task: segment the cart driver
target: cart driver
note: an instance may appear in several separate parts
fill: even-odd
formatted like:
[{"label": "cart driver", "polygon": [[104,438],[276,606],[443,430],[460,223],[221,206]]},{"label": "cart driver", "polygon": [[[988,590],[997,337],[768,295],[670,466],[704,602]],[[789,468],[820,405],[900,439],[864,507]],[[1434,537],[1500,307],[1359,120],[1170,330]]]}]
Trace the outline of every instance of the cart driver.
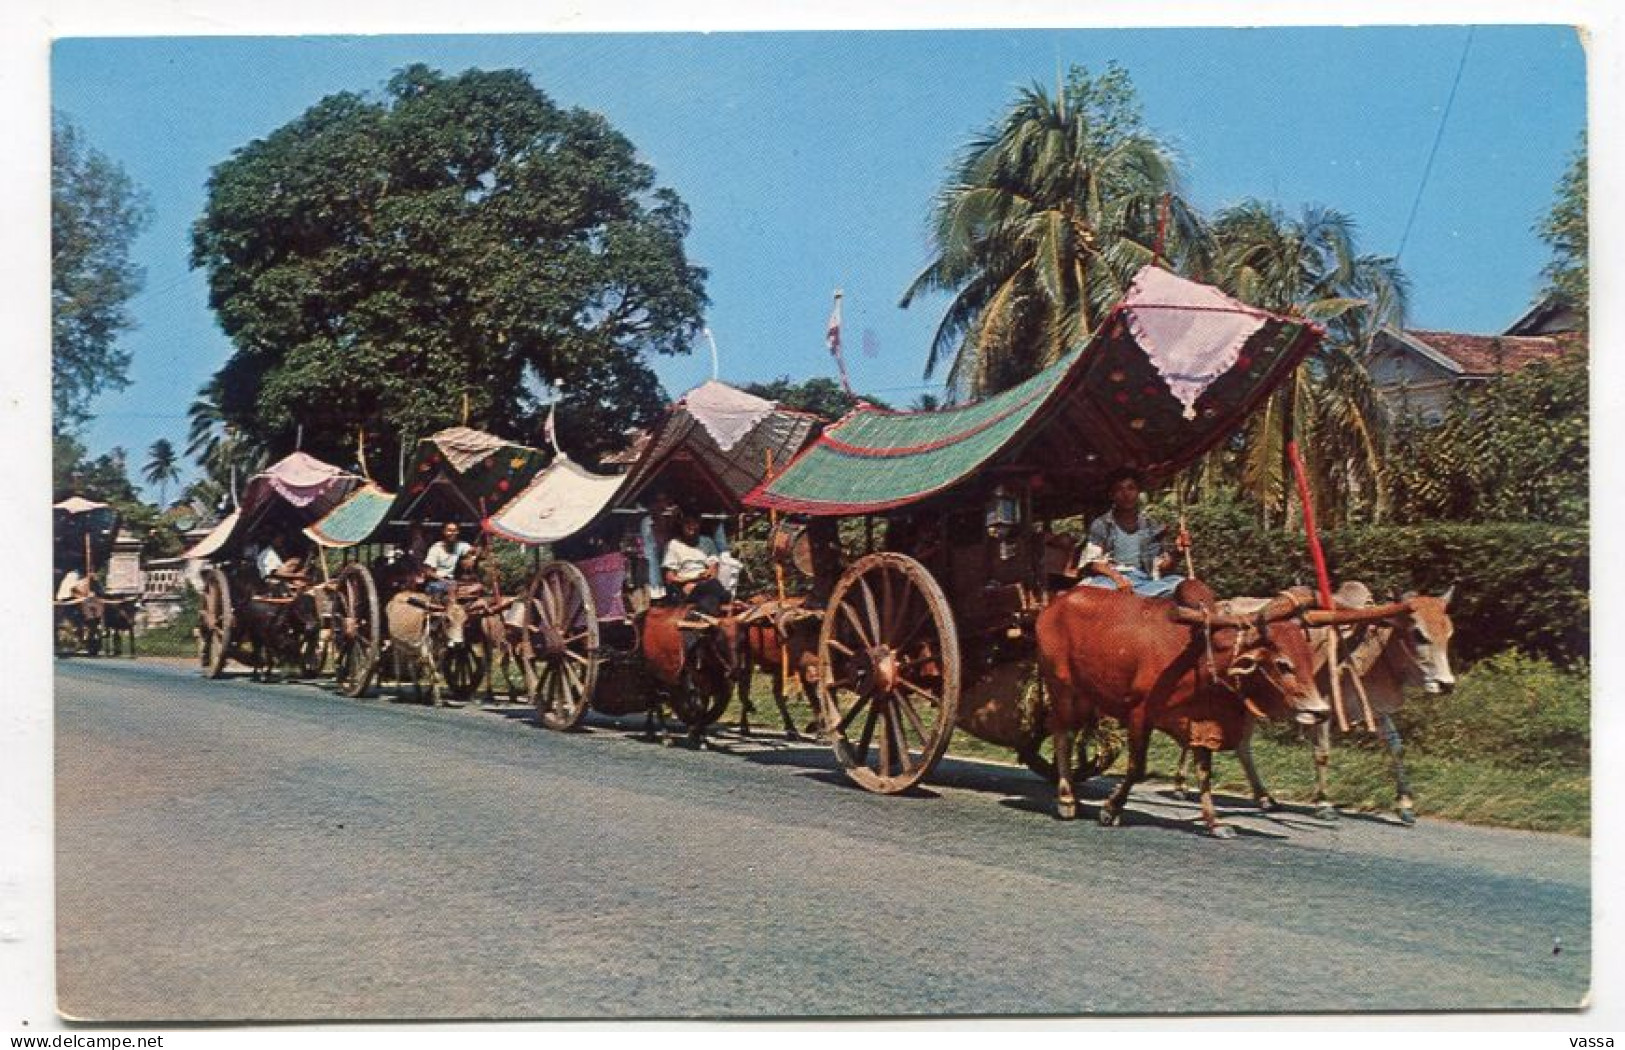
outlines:
[{"label": "cart driver", "polygon": [[437,598],[442,597],[449,592],[460,559],[472,549],[470,545],[460,539],[460,528],[456,522],[448,522],[442,527],[441,538],[429,547],[422,562],[428,578],[424,589],[428,594]]},{"label": "cart driver", "polygon": [[682,516],[679,534],[667,541],[661,564],[666,587],[709,617],[720,616],[722,606],[730,595],[717,578],[720,560],[713,548],[708,549],[700,534],[700,519],[692,513]]},{"label": "cart driver", "polygon": [[293,550],[293,541],[286,534],[274,534],[255,555],[255,565],[262,581],[272,585],[275,591],[279,592],[304,581],[303,560],[288,553]]},{"label": "cart driver", "polygon": [[1164,547],[1165,527],[1141,512],[1142,478],[1136,470],[1125,468],[1115,472],[1106,479],[1111,508],[1090,523],[1087,542],[1080,557],[1080,567],[1086,575],[1083,581],[1087,585],[1133,591],[1138,594],[1156,597],[1172,595],[1184,577],[1170,574],[1176,563],[1175,550],[1183,551],[1189,548],[1189,535],[1181,528],[1172,551]]}]

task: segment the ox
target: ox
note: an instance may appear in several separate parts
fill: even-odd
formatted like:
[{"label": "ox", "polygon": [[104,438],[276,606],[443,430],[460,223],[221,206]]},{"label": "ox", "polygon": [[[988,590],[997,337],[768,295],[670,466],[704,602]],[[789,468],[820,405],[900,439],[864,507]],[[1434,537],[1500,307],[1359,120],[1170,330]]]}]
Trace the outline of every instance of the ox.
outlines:
[{"label": "ox", "polygon": [[465,631],[469,618],[469,610],[455,601],[441,603],[415,592],[402,592],[391,599],[386,607],[386,619],[397,679],[403,682],[409,673],[418,698],[423,698],[423,678],[428,678],[431,702],[437,707],[447,705],[441,694],[440,668],[448,653],[467,644]]},{"label": "ox", "polygon": [[113,656],[123,656],[123,640],[128,638],[129,656],[133,658],[137,657],[136,636],[136,616],[140,602],[140,598],[104,599],[103,624]]},{"label": "ox", "polygon": [[[1334,605],[1359,617],[1355,622],[1311,628],[1317,686],[1324,692],[1342,698],[1350,729],[1361,725],[1382,736],[1390,756],[1396,785],[1396,809],[1403,824],[1415,824],[1414,801],[1403,764],[1403,740],[1392,717],[1403,704],[1406,688],[1420,688],[1431,695],[1450,691],[1455,683],[1447,652],[1454,628],[1447,611],[1454,588],[1437,597],[1407,593],[1400,602],[1376,606],[1365,584],[1349,580],[1334,595]],[[1320,819],[1336,819],[1339,813],[1329,801],[1327,782],[1331,741],[1331,722],[1317,725],[1313,751],[1317,786],[1312,801]],[[1261,808],[1279,808],[1262,783],[1248,743],[1236,753]],[[1176,774],[1176,790],[1182,791],[1186,757],[1183,753]],[[1336,635],[1337,692],[1333,693],[1333,630]]]},{"label": "ox", "polygon": [[[1144,778],[1152,730],[1161,730],[1195,752],[1204,824],[1215,838],[1232,838],[1234,831],[1217,820],[1211,793],[1211,752],[1239,748],[1253,728],[1250,716],[1292,718],[1305,726],[1324,720],[1330,709],[1314,687],[1308,634],[1299,622],[1283,622],[1301,612],[1308,599],[1296,594],[1285,595],[1249,618],[1101,588],[1075,587],[1042,610],[1035,624],[1040,672],[1051,700],[1050,725],[1056,755],[1070,754],[1072,733],[1092,730],[1102,716],[1116,718],[1127,730],[1129,755],[1127,772],[1098,815],[1102,825],[1118,825],[1132,786]],[[1070,763],[1057,762],[1057,816],[1069,820],[1077,815]],[[1187,582],[1185,594],[1207,589]]]},{"label": "ox", "polygon": [[290,595],[252,596],[240,606],[238,614],[238,636],[251,670],[251,678],[272,681],[279,665],[301,668],[310,637],[321,629],[320,614],[314,594],[307,589]]},{"label": "ox", "polygon": [[[741,736],[750,736],[749,718],[755,709],[751,700],[752,672],[759,669],[769,675],[773,698],[779,712],[786,740],[796,741],[802,738],[788,709],[785,698],[787,686],[786,669],[799,681],[802,695],[812,700],[817,678],[817,645],[820,622],[817,614],[804,610],[802,598],[778,599],[757,598],[738,620],[743,631],[744,663],[739,676],[738,695],[741,706],[739,728]],[[805,731],[814,731],[815,723]]]},{"label": "ox", "polygon": [[[512,596],[491,601],[482,599],[468,607],[469,619],[467,633],[469,646],[479,646],[483,654],[483,670],[484,694],[487,704],[495,701],[494,684],[499,665],[511,703],[522,702],[525,688],[522,653],[524,628],[518,617],[517,598]],[[519,667],[517,680],[512,671]]]},{"label": "ox", "polygon": [[705,617],[687,604],[652,606],[644,618],[639,640],[645,668],[654,681],[653,699],[646,713],[645,737],[671,743],[665,717],[666,708],[671,706],[686,725],[689,746],[706,747],[705,732],[711,721],[720,716],[746,670],[743,633],[737,616],[728,611],[720,618]]}]

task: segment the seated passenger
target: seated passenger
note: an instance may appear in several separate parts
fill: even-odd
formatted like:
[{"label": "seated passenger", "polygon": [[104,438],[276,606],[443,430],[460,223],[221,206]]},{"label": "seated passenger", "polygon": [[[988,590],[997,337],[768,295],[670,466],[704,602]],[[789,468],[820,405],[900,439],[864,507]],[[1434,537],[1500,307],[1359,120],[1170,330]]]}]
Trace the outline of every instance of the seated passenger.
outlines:
[{"label": "seated passenger", "polygon": [[[1174,551],[1165,549],[1162,542],[1167,528],[1140,512],[1141,478],[1137,471],[1125,469],[1113,473],[1107,481],[1111,510],[1092,521],[1080,561],[1087,585],[1126,590],[1152,597],[1171,596],[1185,577],[1169,574],[1176,564]],[[1175,549],[1182,551],[1189,547],[1189,538],[1182,529],[1175,542]]]},{"label": "seated passenger", "polygon": [[278,534],[263,545],[255,556],[255,565],[261,580],[272,586],[273,593],[279,593],[304,582],[303,559],[290,555],[294,541],[284,534]]},{"label": "seated passenger", "polygon": [[661,565],[668,594],[690,603],[707,616],[716,617],[720,615],[722,606],[729,598],[728,590],[717,580],[721,557],[715,553],[714,541],[700,537],[700,521],[695,515],[683,515],[679,534],[667,542]]},{"label": "seated passenger", "polygon": [[460,539],[460,527],[454,522],[447,522],[442,529],[441,538],[429,547],[423,559],[423,566],[426,577],[425,590],[431,597],[442,598],[450,591],[459,560],[472,549],[470,545]]}]

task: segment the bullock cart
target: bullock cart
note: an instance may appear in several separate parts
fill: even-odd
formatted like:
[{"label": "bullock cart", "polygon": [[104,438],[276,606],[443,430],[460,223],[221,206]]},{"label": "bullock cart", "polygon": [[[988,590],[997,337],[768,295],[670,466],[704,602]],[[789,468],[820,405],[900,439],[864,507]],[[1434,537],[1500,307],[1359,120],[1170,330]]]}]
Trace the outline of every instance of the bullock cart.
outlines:
[{"label": "bullock cart", "polygon": [[130,629],[131,653],[134,657],[133,625],[133,612],[137,595],[116,596],[104,593],[106,571],[120,524],[119,513],[110,505],[74,495],[53,505],[53,557],[54,615],[57,653],[62,654],[100,655],[111,635],[116,644],[119,629]]},{"label": "bullock cart", "polygon": [[[547,453],[465,426],[447,428],[419,441],[397,494],[369,482],[304,530],[306,535],[324,550],[338,551],[342,564],[336,576],[336,600],[341,613],[334,618],[334,671],[339,690],[346,696],[362,697],[380,676],[385,655],[407,657],[391,644],[391,608],[397,618],[441,617],[450,601],[460,605],[459,625],[470,618],[474,624],[467,643],[433,647],[430,687],[438,699],[438,675],[454,700],[465,701],[474,695],[488,668],[488,654],[501,644],[499,618],[494,614],[503,597],[482,587],[456,587],[441,599],[423,594],[422,559],[445,525],[456,523],[465,539],[478,540],[483,520],[522,491],[547,461]],[[409,607],[391,603],[405,594]]]},{"label": "bullock cart", "polygon": [[[814,596],[823,613],[817,645],[818,693],[825,733],[848,777],[868,790],[889,794],[907,790],[932,772],[956,728],[1015,751],[1024,763],[1049,778],[1058,758],[1046,754],[1048,707],[1036,670],[1035,619],[1061,587],[1076,551],[1054,523],[1098,507],[1097,496],[1111,471],[1131,466],[1152,480],[1167,478],[1231,435],[1319,341],[1322,331],[1303,320],[1270,315],[1155,267],[1145,267],[1085,343],[1025,382],[986,400],[940,411],[901,413],[861,407],[830,428],[781,472],[744,498],[748,506],[801,518],[830,533],[838,519],[864,519],[867,551],[846,564],[828,593]],[[1078,750],[1059,758],[1084,777],[1103,769],[1111,757]]]},{"label": "bullock cart", "polygon": [[741,519],[743,496],[761,483],[774,463],[785,464],[814,436],[820,420],[811,414],[784,409],[713,379],[681,397],[623,459],[630,464],[625,474],[593,474],[562,455],[519,496],[485,523],[491,533],[552,554],[539,567],[523,598],[518,649],[540,724],[560,731],[576,726],[591,706],[615,715],[648,710],[652,720],[667,703],[695,738],[722,714],[744,668],[735,607],[724,608],[717,619],[696,615],[674,595],[663,601],[662,548],[675,530],[676,510],[703,521],[709,551],[726,552],[725,524]]},{"label": "bullock cart", "polygon": [[322,673],[334,622],[345,614],[344,580],[327,576],[325,559],[306,560],[299,572],[265,578],[259,560],[266,545],[282,544],[278,559],[291,559],[304,553],[291,548],[299,531],[334,508],[365,481],[360,476],[296,451],[248,480],[236,509],[183,556],[209,562],[203,572],[199,611],[199,663],[206,677],[218,678],[233,658],[250,665],[257,673],[279,663],[292,663],[306,677]]}]

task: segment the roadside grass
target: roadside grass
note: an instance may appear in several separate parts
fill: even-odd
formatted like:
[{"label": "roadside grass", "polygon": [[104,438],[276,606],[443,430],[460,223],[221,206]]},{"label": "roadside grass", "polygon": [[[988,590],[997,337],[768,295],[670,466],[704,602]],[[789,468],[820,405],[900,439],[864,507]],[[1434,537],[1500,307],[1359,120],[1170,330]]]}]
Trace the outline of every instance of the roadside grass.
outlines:
[{"label": "roadside grass", "polygon": [[[1541,659],[1510,652],[1484,660],[1462,674],[1453,693],[1438,696],[1412,695],[1397,718],[1406,742],[1405,762],[1418,814],[1477,824],[1587,836],[1590,832],[1589,669],[1583,665],[1565,670]],[[1329,777],[1331,801],[1352,812],[1391,812],[1395,802],[1394,781],[1387,749],[1370,733],[1358,731],[1347,737],[1334,736]],[[1255,736],[1254,753],[1265,784],[1282,801],[1306,803],[1314,794],[1314,770],[1310,742],[1291,727],[1266,726]],[[151,656],[196,657],[196,604],[188,604],[175,622],[140,634],[140,653]],[[781,723],[766,675],[754,676],[752,731],[766,735],[778,733]],[[956,730],[948,747],[952,755],[1020,766],[1012,752]],[[1148,765],[1150,779],[1172,780],[1180,749],[1160,733],[1154,739]],[[1216,791],[1248,797],[1246,779],[1233,755],[1218,755],[1214,765]],[[813,710],[792,691],[788,706],[799,730],[809,724]],[[733,702],[719,721],[724,728],[738,726],[739,707]],[[1121,757],[1108,773],[1121,774],[1126,761]]]},{"label": "roadside grass", "polygon": [[[1511,653],[1493,657],[1462,673],[1455,691],[1442,695],[1412,694],[1397,720],[1407,743],[1404,759],[1417,813],[1466,823],[1588,836],[1590,832],[1589,670],[1584,665],[1563,670],[1542,659]],[[1328,783],[1332,803],[1349,812],[1392,812],[1396,801],[1391,759],[1380,739],[1358,729],[1346,738],[1334,733]],[[1265,784],[1281,801],[1307,803],[1315,792],[1311,742],[1293,727],[1263,726],[1254,738],[1254,755]],[[950,741],[950,755],[1020,766],[1011,751],[956,730]],[[1148,779],[1172,781],[1179,758],[1178,745],[1157,733],[1148,760]],[[753,688],[753,731],[772,732],[780,723],[765,676],[758,675]],[[1233,755],[1221,754],[1214,762],[1215,791],[1251,797],[1245,777]],[[799,729],[811,718],[811,708],[793,695],[788,703]],[[732,704],[722,719],[724,725],[737,725],[738,707]],[[1107,775],[1121,775],[1127,763],[1121,756]]]},{"label": "roadside grass", "polygon": [[141,631],[138,637],[138,650],[143,656],[188,657],[195,658],[199,652],[196,631],[198,620],[197,600],[195,594],[189,594],[175,620],[162,626]]}]

